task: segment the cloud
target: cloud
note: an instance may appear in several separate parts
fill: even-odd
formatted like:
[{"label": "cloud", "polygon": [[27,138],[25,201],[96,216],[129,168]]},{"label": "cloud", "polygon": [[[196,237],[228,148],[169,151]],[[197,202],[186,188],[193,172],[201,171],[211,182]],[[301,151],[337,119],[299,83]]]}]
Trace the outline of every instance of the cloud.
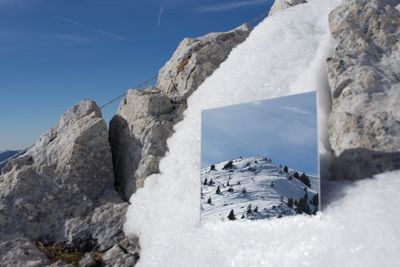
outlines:
[{"label": "cloud", "polygon": [[227,2],[223,4],[219,4],[201,7],[197,8],[195,11],[199,13],[203,13],[218,12],[232,10],[237,9],[242,7],[258,5],[264,4],[267,2],[264,0],[250,0],[246,1],[241,1]]},{"label": "cloud", "polygon": [[311,112],[301,109],[297,107],[295,107],[285,106],[281,108],[297,113],[310,116],[315,116],[315,114]]},{"label": "cloud", "polygon": [[96,28],[89,26],[73,20],[66,18],[58,16],[55,18],[57,18],[63,22],[66,23],[72,24],[85,29],[95,32],[105,35],[121,40],[125,41],[126,39],[125,37],[118,35],[114,33],[109,32]]},{"label": "cloud", "polygon": [[158,15],[157,22],[157,30],[160,26],[162,17],[164,10],[164,6],[163,4],[160,8]]}]

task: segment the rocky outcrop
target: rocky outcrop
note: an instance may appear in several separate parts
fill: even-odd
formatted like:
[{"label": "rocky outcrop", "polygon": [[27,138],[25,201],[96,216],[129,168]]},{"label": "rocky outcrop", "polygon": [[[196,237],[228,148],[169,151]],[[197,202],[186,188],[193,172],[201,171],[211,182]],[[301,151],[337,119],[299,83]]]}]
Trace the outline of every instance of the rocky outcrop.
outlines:
[{"label": "rocky outcrop", "polygon": [[[30,148],[21,155],[8,161],[0,177],[0,239],[5,247],[10,242],[22,245],[17,249],[25,250],[25,246],[31,250],[32,244],[26,242],[14,241],[24,238],[45,244],[52,244],[56,243],[65,248],[77,250],[82,253],[94,251],[106,251],[125,238],[122,229],[125,218],[127,203],[123,203],[114,187],[114,179],[111,150],[108,139],[108,129],[100,110],[94,102],[89,100],[84,100],[70,109],[64,114],[56,127],[51,129],[45,134]],[[21,262],[25,260],[16,254],[9,256],[19,258]],[[36,257],[36,252],[31,255]]]},{"label": "rocky outcrop", "polygon": [[282,10],[299,4],[306,3],[308,2],[305,0],[275,0],[274,3],[271,8],[268,15],[269,16],[273,15],[273,14]]},{"label": "rocky outcrop", "polygon": [[328,74],[332,97],[332,109],[328,123],[330,140],[334,155],[332,171],[335,178],[357,179],[367,177],[377,173],[400,168],[400,110],[398,106],[400,102],[400,12],[394,8],[400,1],[370,0],[346,0],[343,4],[334,10],[329,17],[330,28],[335,44],[335,48],[332,58],[328,58]]},{"label": "rocky outcrop", "polygon": [[140,91],[136,90],[129,90],[126,96],[121,102],[118,113],[110,123],[110,141],[112,148],[117,187],[123,198],[127,201],[131,194],[139,187],[143,186],[144,179],[151,174],[159,172],[159,161],[165,154],[167,150],[166,140],[173,132],[173,125],[182,119],[182,113],[187,108],[186,100],[198,87],[228,56],[232,49],[246,39],[251,30],[249,25],[245,24],[231,31],[222,33],[211,33],[199,38],[186,38],[181,42],[171,58],[159,72],[157,86]]},{"label": "rocky outcrop", "polygon": [[6,241],[0,241],[0,266],[3,267],[11,266],[22,267],[40,267],[48,265],[52,262],[41,252],[31,240],[24,238],[18,238],[18,239]]}]

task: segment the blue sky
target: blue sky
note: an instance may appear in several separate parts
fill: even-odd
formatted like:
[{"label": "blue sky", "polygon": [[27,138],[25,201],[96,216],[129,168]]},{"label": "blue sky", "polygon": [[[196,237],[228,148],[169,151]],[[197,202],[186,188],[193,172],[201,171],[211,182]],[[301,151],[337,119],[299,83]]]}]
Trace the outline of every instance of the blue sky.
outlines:
[{"label": "blue sky", "polygon": [[[155,75],[172,54],[179,42],[185,37],[195,37],[214,31],[226,31],[267,13],[273,1],[268,0],[108,0],[0,0],[0,150],[23,148],[32,144],[40,135],[56,124],[64,111],[84,98],[91,98],[100,105],[117,96],[146,79]],[[117,110],[116,104],[107,108],[103,112],[107,122]]]},{"label": "blue sky", "polygon": [[244,157],[262,155],[272,159],[273,163],[280,164],[316,175],[318,171],[318,151],[317,128],[316,99],[316,93],[307,93],[243,104],[202,111],[202,167],[239,157]]}]

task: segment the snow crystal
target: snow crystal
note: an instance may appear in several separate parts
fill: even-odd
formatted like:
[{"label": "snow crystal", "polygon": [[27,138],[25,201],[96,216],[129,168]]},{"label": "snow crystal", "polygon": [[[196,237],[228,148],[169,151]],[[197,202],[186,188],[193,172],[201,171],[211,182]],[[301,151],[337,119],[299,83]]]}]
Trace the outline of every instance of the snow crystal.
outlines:
[{"label": "snow crystal", "polygon": [[[324,66],[329,47],[327,16],[330,10],[338,4],[339,0],[311,0],[306,4],[301,4],[278,13],[266,19],[255,28],[246,41],[233,50],[228,59],[200,87],[189,99],[184,120],[175,126],[176,133],[168,140],[169,153],[161,162],[160,169],[162,174],[149,176],[143,187],[132,196],[125,226],[125,233],[139,235],[142,249],[138,266],[361,266],[396,266],[400,257],[400,228],[398,210],[396,203],[400,198],[397,191],[400,187],[400,171],[381,175],[373,179],[359,182],[343,191],[343,197],[327,207],[322,214],[312,217],[304,215],[264,221],[229,222],[200,225],[200,110],[231,104],[246,102],[318,89],[324,91]],[[322,134],[321,143],[327,148]]]}]

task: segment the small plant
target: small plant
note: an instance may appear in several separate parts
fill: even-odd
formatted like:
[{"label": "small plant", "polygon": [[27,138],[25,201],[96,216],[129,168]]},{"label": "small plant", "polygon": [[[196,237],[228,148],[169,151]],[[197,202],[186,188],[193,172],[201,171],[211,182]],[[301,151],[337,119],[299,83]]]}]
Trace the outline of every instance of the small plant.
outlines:
[{"label": "small plant", "polygon": [[237,185],[241,185],[241,182],[239,181],[238,180]]},{"label": "small plant", "polygon": [[79,265],[79,261],[83,258],[85,253],[74,249],[67,248],[60,244],[55,244],[57,243],[46,245],[38,241],[36,241],[36,245],[40,251],[42,251],[50,260],[55,262],[60,260],[64,262],[69,264],[73,264],[77,266]]}]

